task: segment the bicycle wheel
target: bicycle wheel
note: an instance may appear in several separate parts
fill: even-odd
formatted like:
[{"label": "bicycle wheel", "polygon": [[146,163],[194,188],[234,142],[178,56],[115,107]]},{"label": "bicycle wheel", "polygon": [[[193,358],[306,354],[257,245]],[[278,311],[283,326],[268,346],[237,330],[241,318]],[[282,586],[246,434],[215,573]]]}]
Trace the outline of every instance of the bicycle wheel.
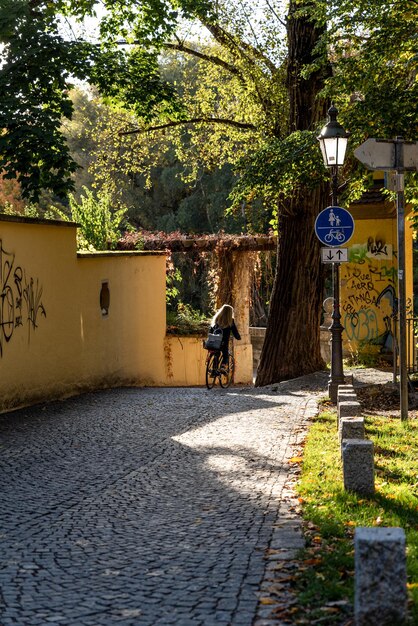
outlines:
[{"label": "bicycle wheel", "polygon": [[218,363],[217,354],[213,353],[208,356],[206,363],[206,385],[208,389],[212,389],[215,384],[218,373],[217,369]]},{"label": "bicycle wheel", "polygon": [[230,352],[229,355],[228,362],[225,367],[225,365],[223,362],[221,363],[219,380],[221,387],[226,388],[230,386],[233,380],[234,370],[235,365],[233,356]]}]

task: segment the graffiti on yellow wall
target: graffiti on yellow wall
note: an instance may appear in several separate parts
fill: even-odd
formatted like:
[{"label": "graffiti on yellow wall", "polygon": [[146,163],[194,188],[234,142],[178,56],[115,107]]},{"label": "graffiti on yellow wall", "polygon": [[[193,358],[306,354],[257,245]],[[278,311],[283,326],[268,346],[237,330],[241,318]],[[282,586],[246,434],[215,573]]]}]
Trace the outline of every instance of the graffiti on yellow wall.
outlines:
[{"label": "graffiti on yellow wall", "polygon": [[46,316],[46,311],[41,299],[43,290],[39,284],[39,280],[32,277],[27,277],[24,269],[15,263],[15,254],[8,252],[4,249],[2,240],[0,240],[0,357],[3,356],[3,345],[10,341],[16,328],[22,327],[26,324],[28,328],[28,337],[30,341],[30,332],[37,328],[39,316]]},{"label": "graffiti on yellow wall", "polygon": [[[390,260],[372,260],[370,256],[375,255],[380,257],[389,253],[387,244],[381,244],[371,243],[370,237],[368,243],[363,246],[355,246],[354,257],[357,262],[351,262],[343,266],[341,275],[342,281],[342,323],[346,332],[346,338],[352,343],[371,342],[384,344],[391,330],[391,321],[397,306],[395,286],[396,274],[396,268]],[[365,255],[358,261],[360,247],[365,251]]]}]

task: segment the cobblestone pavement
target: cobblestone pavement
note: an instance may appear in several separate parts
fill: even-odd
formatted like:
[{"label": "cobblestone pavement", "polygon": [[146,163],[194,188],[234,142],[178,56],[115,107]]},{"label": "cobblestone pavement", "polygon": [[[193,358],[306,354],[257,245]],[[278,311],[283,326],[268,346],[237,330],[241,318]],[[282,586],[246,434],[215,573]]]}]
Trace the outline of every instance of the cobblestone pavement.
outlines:
[{"label": "cobblestone pavement", "polygon": [[268,567],[267,549],[276,554],[299,546],[293,524],[279,508],[288,476],[292,446],[303,434],[308,417],[315,413],[318,394],[324,395],[325,373],[266,388],[199,389],[121,389],[98,392],[55,403],[25,409],[0,416],[0,477],[1,485],[0,530],[0,626],[45,626],[51,624],[70,626],[236,625],[249,626],[263,617],[263,609],[257,606]]}]

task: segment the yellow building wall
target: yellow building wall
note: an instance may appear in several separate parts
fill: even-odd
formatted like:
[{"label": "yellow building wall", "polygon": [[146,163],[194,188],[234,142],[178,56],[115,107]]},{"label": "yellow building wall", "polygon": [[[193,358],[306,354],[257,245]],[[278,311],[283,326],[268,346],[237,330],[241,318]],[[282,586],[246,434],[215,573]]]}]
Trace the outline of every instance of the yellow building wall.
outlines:
[{"label": "yellow building wall", "polygon": [[[76,254],[76,225],[35,220],[3,217],[0,221],[0,286],[2,298],[0,312],[0,410],[64,396],[99,387],[130,384],[145,385],[167,384],[164,367],[165,307],[165,255],[159,252]],[[108,284],[110,299],[108,315],[103,315],[100,306],[100,295],[103,281]]]},{"label": "yellow building wall", "polygon": [[[76,253],[76,224],[0,215],[0,411],[38,402],[51,400],[98,388],[125,385],[152,386],[188,386],[205,384],[205,361],[207,352],[202,348],[202,338],[166,336],[166,265],[165,252],[118,252]],[[237,347],[237,365],[235,383],[252,383],[252,361],[251,346]],[[104,284],[108,295],[108,308],[100,298]]]},{"label": "yellow building wall", "polygon": [[[206,360],[207,352],[202,345],[202,337],[190,337],[167,335],[165,339],[164,355],[165,359],[165,372],[167,384],[174,386],[196,386],[205,385]],[[253,363],[252,346],[247,344],[241,345],[241,341],[234,341],[233,350],[235,361],[234,384],[253,384]]]},{"label": "yellow building wall", "polygon": [[[390,324],[394,301],[398,294],[397,233],[397,221],[393,211],[387,209],[376,212],[374,217],[365,218],[373,212],[367,207],[350,209],[355,221],[355,229],[352,239],[347,243],[349,259],[349,263],[342,263],[340,267],[341,289],[341,322],[344,328],[343,336],[343,347],[346,355],[355,355],[360,351],[372,351],[375,344],[374,353],[381,349],[386,333],[391,328]],[[412,228],[410,222],[406,221],[405,232],[407,308],[412,311],[413,292],[412,251]]]}]

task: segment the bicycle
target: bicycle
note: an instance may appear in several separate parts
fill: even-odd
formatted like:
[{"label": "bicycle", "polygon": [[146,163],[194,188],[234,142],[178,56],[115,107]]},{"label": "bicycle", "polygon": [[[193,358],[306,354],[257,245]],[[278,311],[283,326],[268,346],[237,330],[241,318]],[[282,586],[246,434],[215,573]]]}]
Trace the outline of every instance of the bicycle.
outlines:
[{"label": "bicycle", "polygon": [[233,378],[235,365],[234,358],[230,351],[228,354],[228,362],[224,364],[221,351],[219,350],[208,350],[206,361],[206,386],[208,389],[212,389],[216,383],[217,378],[221,387],[226,388],[231,385]]}]

